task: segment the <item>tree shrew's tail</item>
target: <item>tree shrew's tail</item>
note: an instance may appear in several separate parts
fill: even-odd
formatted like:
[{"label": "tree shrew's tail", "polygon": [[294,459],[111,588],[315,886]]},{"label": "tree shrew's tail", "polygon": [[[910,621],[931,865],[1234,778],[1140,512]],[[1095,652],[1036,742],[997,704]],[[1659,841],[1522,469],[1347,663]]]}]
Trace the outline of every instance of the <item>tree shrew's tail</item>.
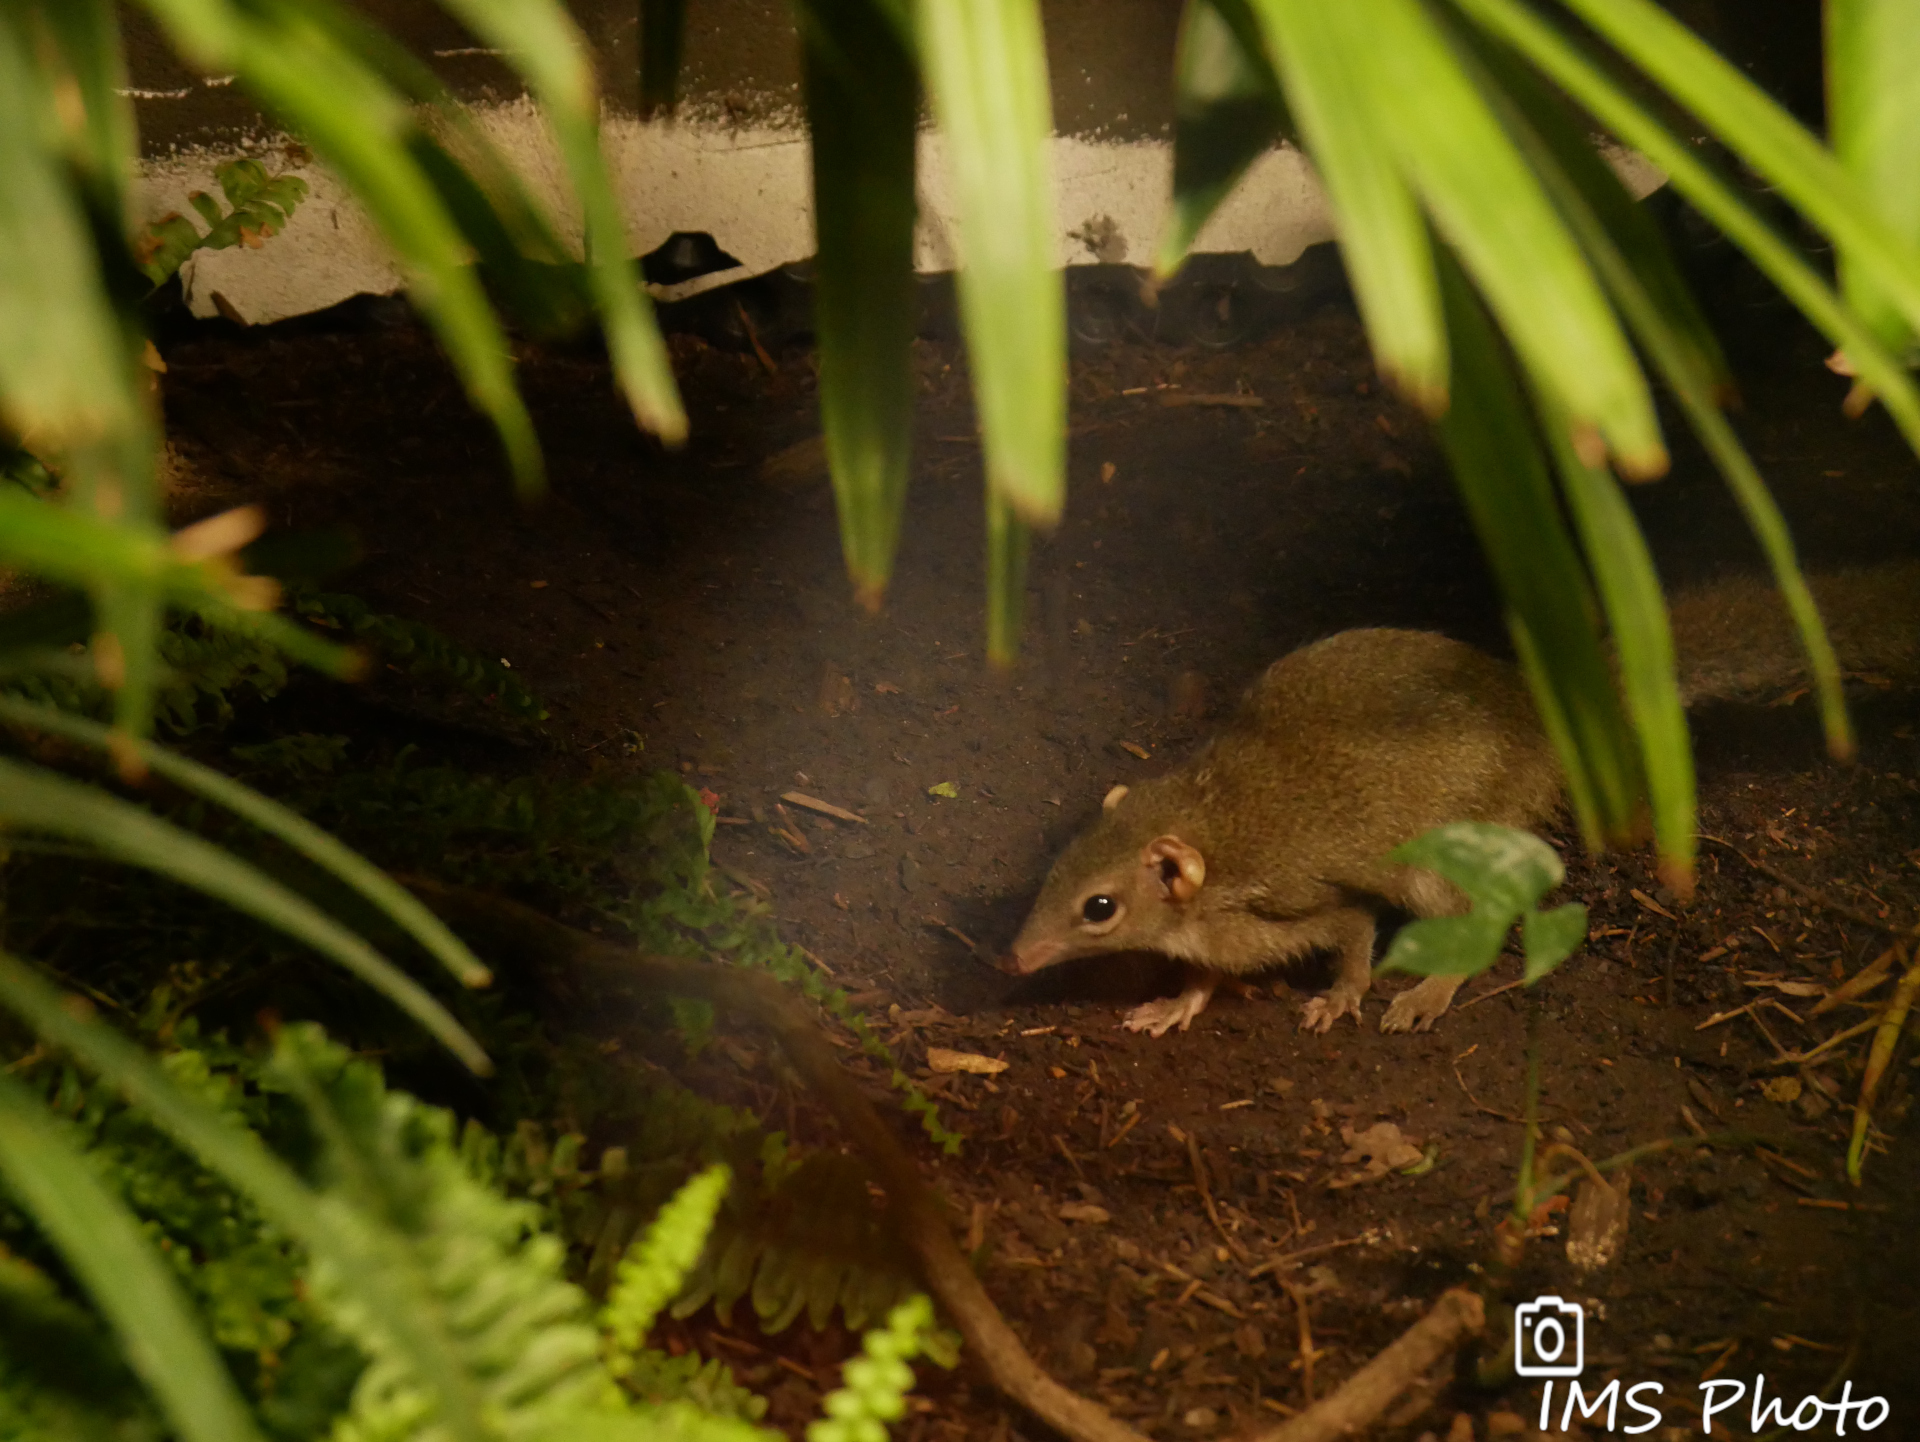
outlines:
[{"label": "tree shrew's tail", "polygon": [[[1767,700],[1808,681],[1808,667],[1799,635],[1770,576],[1741,575],[1682,590],[1669,597],[1679,682],[1685,703]],[[1807,576],[1816,605],[1826,623],[1842,672],[1893,682],[1920,683],[1920,561],[1901,561]]]}]

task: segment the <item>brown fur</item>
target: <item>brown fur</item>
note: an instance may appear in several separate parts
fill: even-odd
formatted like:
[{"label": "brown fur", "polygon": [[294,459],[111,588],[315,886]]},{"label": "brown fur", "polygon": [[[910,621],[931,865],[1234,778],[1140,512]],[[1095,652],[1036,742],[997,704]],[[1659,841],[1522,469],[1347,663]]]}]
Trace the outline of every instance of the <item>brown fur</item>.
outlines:
[{"label": "brown fur", "polygon": [[[1466,899],[1432,872],[1389,865],[1387,852],[1435,826],[1468,819],[1532,829],[1555,813],[1562,789],[1559,768],[1517,669],[1458,641],[1426,632],[1372,629],[1343,632],[1295,651],[1267,668],[1220,734],[1177,770],[1127,789],[1058,857],[1012,950],[1014,968],[1025,973],[1084,955],[1147,949],[1187,961],[1191,984],[1178,1000],[1139,1007],[1128,1024],[1160,1033],[1197,1015],[1220,976],[1250,974],[1324,949],[1338,953],[1333,989],[1309,1005],[1304,1024],[1323,1031],[1340,1015],[1357,1015],[1370,980],[1376,913],[1388,906],[1420,917],[1458,913]],[[1672,607],[1682,690],[1688,700],[1744,697],[1793,683],[1802,664],[1783,605],[1765,582],[1737,579],[1677,597]],[[1920,675],[1920,564],[1832,576],[1814,584],[1844,666]],[[1432,977],[1393,1001],[1382,1029],[1425,1027],[1446,1009],[1459,981]],[[1085,906],[1093,896],[1111,898],[1115,915],[1089,921]]]}]

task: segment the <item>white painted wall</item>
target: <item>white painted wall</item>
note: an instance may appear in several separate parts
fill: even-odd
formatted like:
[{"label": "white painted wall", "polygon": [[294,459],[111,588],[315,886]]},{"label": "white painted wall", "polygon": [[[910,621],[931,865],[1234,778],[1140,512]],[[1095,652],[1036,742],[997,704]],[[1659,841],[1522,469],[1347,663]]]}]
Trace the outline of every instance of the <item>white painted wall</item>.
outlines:
[{"label": "white painted wall", "polygon": [[[614,119],[604,139],[635,255],[651,251],[675,231],[706,231],[743,267],[653,292],[666,301],[802,260],[814,252],[807,136],[800,123],[739,127],[696,115],[667,122]],[[285,231],[260,248],[197,253],[182,273],[188,301],[196,315],[213,315],[215,290],[247,322],[264,323],[328,307],[356,294],[396,292],[405,282],[373,227],[328,171],[312,163],[294,168],[314,189]],[[1060,264],[1150,263],[1170,190],[1172,151],[1165,141],[1112,142],[1060,135],[1051,142],[1059,203],[1058,252]],[[1196,251],[1251,254],[1263,264],[1283,265],[1334,233],[1323,194],[1304,155],[1281,145],[1265,153],[1200,235]],[[573,227],[565,176],[544,125],[529,101],[477,108],[475,116],[537,194]],[[213,168],[239,149],[184,151],[143,165],[137,202],[146,219],[188,209],[189,192],[214,189]],[[930,130],[920,140],[921,212],[916,264],[923,272],[953,269],[944,142]],[[1610,155],[1638,195],[1656,188],[1665,178],[1636,155]],[[247,147],[249,153],[281,151],[284,136]]]}]

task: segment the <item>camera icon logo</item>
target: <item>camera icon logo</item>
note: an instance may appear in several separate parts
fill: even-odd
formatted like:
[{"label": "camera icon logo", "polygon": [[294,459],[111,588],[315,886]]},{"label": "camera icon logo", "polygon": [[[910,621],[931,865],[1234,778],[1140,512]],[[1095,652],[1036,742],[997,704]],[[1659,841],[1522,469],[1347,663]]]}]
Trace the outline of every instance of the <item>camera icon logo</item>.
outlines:
[{"label": "camera icon logo", "polygon": [[1580,1376],[1584,1366],[1584,1307],[1549,1294],[1514,1307],[1515,1372],[1524,1377],[1570,1378]]}]

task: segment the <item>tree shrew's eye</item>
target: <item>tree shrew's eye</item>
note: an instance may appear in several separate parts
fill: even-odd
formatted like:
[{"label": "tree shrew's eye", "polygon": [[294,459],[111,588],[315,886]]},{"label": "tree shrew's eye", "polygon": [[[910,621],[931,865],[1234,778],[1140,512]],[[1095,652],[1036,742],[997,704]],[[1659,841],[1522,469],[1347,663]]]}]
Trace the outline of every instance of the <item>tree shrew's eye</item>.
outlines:
[{"label": "tree shrew's eye", "polygon": [[1084,903],[1082,910],[1083,917],[1087,922],[1098,923],[1109,920],[1117,913],[1118,905],[1113,897],[1102,894],[1089,897]]}]

